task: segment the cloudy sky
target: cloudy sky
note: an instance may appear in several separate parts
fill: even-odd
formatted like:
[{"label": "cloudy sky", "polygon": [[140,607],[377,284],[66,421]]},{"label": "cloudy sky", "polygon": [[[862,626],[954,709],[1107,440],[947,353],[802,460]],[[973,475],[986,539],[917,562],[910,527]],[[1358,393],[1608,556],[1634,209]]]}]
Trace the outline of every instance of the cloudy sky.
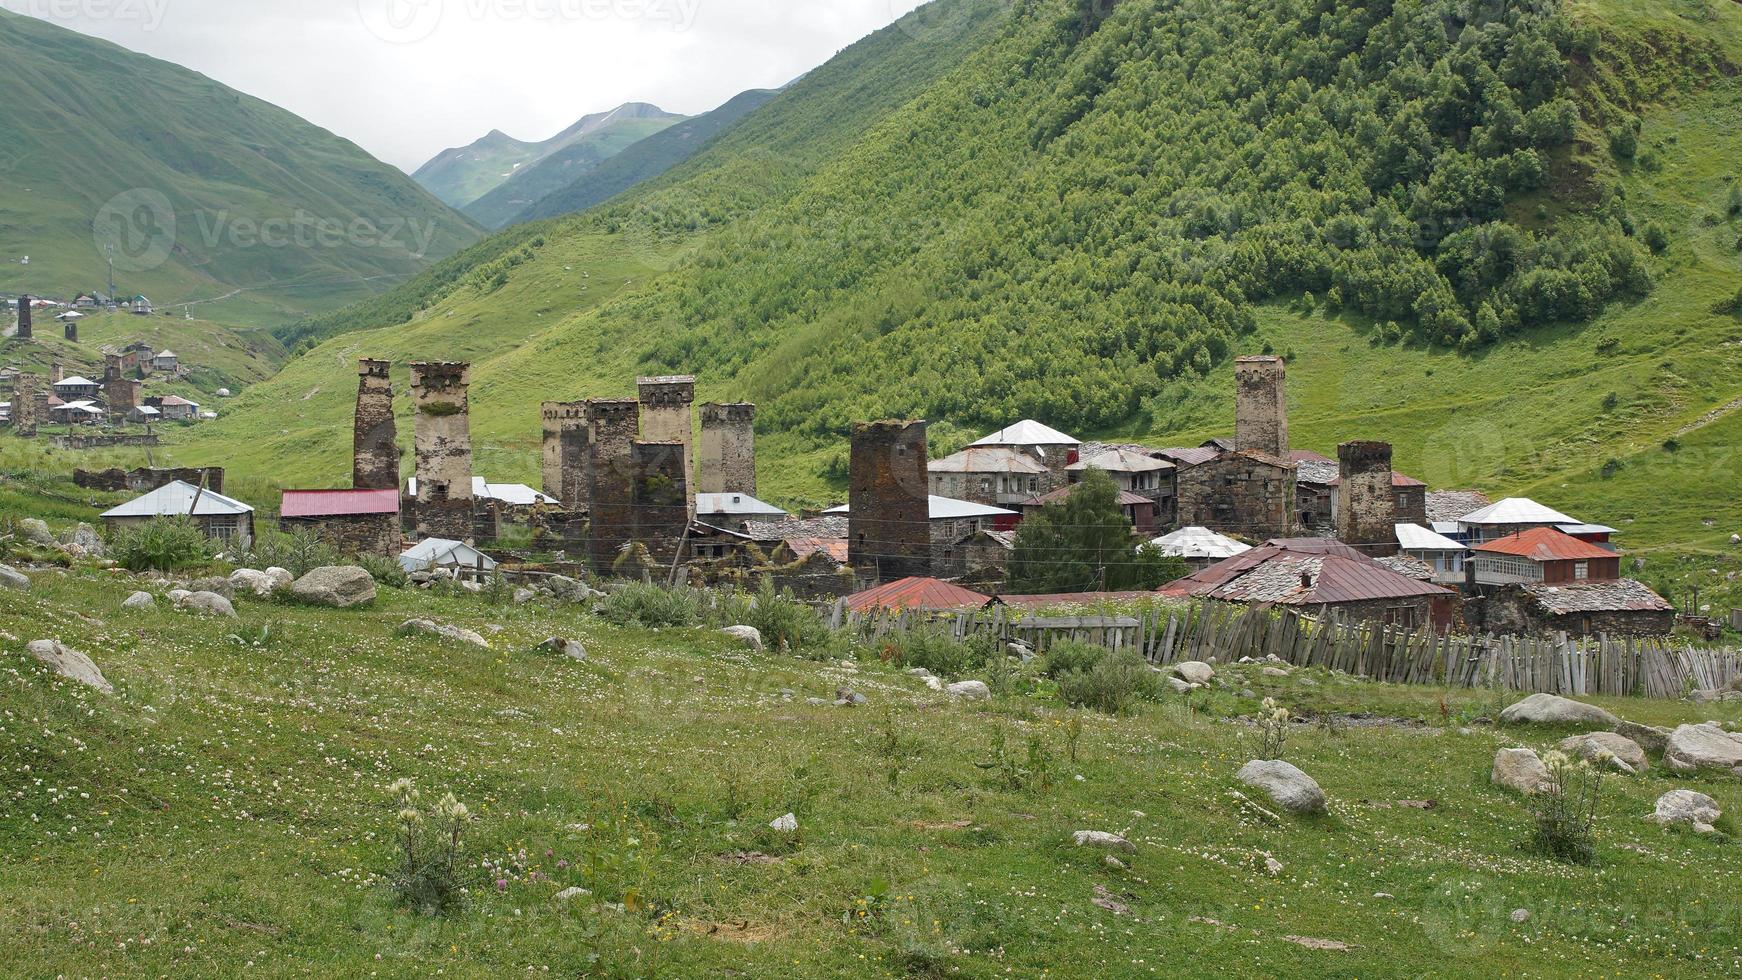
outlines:
[{"label": "cloudy sky", "polygon": [[835,52],[919,5],[922,0],[0,0],[1,5],[194,69],[345,136],[387,162],[411,171],[444,148],[466,144],[495,128],[521,139],[546,139],[583,115],[631,101],[650,101],[672,112],[705,112],[744,89],[780,86],[827,60]]}]

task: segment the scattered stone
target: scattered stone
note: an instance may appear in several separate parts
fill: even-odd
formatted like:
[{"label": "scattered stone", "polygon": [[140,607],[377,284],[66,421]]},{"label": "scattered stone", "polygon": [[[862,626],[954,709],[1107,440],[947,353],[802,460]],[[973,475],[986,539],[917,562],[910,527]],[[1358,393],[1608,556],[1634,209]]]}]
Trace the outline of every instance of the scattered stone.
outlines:
[{"label": "scattered stone", "polygon": [[252,569],[237,569],[227,580],[234,591],[251,593],[258,597],[268,597],[279,587],[279,583],[271,576],[264,572]]},{"label": "scattered stone", "polygon": [[275,566],[267,568],[264,573],[274,581],[276,589],[286,588],[293,584],[295,578],[289,570]]},{"label": "scattered stone", "polygon": [[1195,689],[1193,685],[1177,677],[1169,676],[1166,681],[1170,688],[1176,693],[1184,695],[1189,694]]},{"label": "scattered stone", "polygon": [[17,591],[29,591],[31,584],[30,578],[18,570],[8,565],[0,564],[0,586]]},{"label": "scattered stone", "polygon": [[1125,862],[1110,854],[1104,857],[1103,862],[1107,867],[1117,870],[1128,870],[1128,866]]},{"label": "scattered stone", "polygon": [[1645,819],[1659,824],[1687,826],[1700,833],[1715,833],[1715,824],[1723,815],[1715,799],[1704,794],[1688,790],[1674,790],[1664,794],[1658,799],[1654,813]]},{"label": "scattered stone", "polygon": [[584,888],[577,886],[572,886],[559,891],[554,897],[560,901],[568,901],[576,898],[588,896],[592,893]]},{"label": "scattered stone", "polygon": [[1194,661],[1172,664],[1171,669],[1175,676],[1180,678],[1191,684],[1202,685],[1208,684],[1216,674],[1209,663]]},{"label": "scattered stone", "polygon": [[166,596],[172,605],[179,605],[192,593],[185,589],[177,588],[168,592]]},{"label": "scattered stone", "polygon": [[120,604],[123,609],[134,610],[142,610],[155,609],[156,603],[155,598],[149,593],[142,591],[135,591]]},{"label": "scattered stone", "polygon": [[1499,721],[1504,724],[1576,724],[1597,726],[1610,730],[1620,721],[1613,714],[1597,706],[1546,693],[1538,693],[1530,696],[1502,710]]},{"label": "scattered stone", "polygon": [[1310,677],[1301,677],[1297,682],[1300,686],[1314,687],[1318,686],[1318,682],[1314,679]]},{"label": "scattered stone", "polygon": [[1282,938],[1286,941],[1309,949],[1329,951],[1349,951],[1354,947],[1339,941],[1294,935],[1287,935]]},{"label": "scattered stone", "polygon": [[984,682],[976,680],[968,680],[949,684],[946,690],[949,695],[969,700],[983,700],[991,698],[991,693],[988,686]]},{"label": "scattered stone", "polygon": [[484,637],[474,631],[461,627],[425,619],[412,619],[401,625],[401,632],[421,633],[485,648],[489,648],[489,643]]},{"label": "scattered stone", "polygon": [[513,603],[517,605],[523,605],[531,602],[538,597],[538,593],[530,589],[524,588],[517,588],[514,592],[512,598]]},{"label": "scattered stone", "polygon": [[1025,663],[1035,659],[1036,655],[1033,649],[1025,643],[1018,641],[1007,644],[1007,651],[1009,655],[1017,657],[1020,661]]},{"label": "scattered stone", "polygon": [[1667,747],[1670,729],[1621,720],[1611,729],[1617,734],[1632,740],[1645,752],[1661,755]]},{"label": "scattered stone", "polygon": [[1543,791],[1550,783],[1550,775],[1545,765],[1534,750],[1527,748],[1502,748],[1496,754],[1491,775],[1491,783],[1526,795],[1534,795]]},{"label": "scattered stone", "polygon": [[769,827],[778,832],[789,833],[798,830],[798,821],[795,815],[790,812],[770,822]]},{"label": "scattered stone", "polygon": [[865,705],[869,701],[865,696],[847,687],[837,688],[835,705],[851,707]]},{"label": "scattered stone", "polygon": [[292,583],[290,590],[291,595],[302,602],[335,608],[348,608],[373,601],[377,594],[375,582],[367,570],[357,566],[326,566],[312,570]]},{"label": "scattered stone", "polygon": [[1519,908],[1514,910],[1510,914],[1510,921],[1516,924],[1522,924],[1527,922],[1531,919],[1532,913],[1527,909]]},{"label": "scattered stone", "polygon": [[1678,772],[1690,772],[1703,768],[1714,768],[1735,771],[1742,767],[1742,739],[1723,730],[1713,723],[1697,725],[1682,725],[1670,734],[1663,757],[1665,765]]},{"label": "scattered stone", "polygon": [[1115,899],[1110,891],[1097,882],[1094,887],[1094,896],[1091,900],[1092,904],[1103,909],[1110,911],[1117,915],[1129,914],[1131,910],[1129,906]]},{"label": "scattered stone", "polygon": [[1308,775],[1288,762],[1279,760],[1261,761],[1248,762],[1236,775],[1242,783],[1263,790],[1279,805],[1295,814],[1320,814],[1326,811],[1326,797],[1319,785]]},{"label": "scattered stone", "polygon": [[27,644],[27,651],[36,659],[62,677],[79,682],[105,693],[113,693],[113,688],[103,675],[101,671],[87,655],[53,640],[38,640]]},{"label": "scattered stone", "polygon": [[1285,678],[1291,676],[1291,672],[1286,669],[1274,666],[1267,666],[1261,669],[1262,676],[1277,678]]},{"label": "scattered stone", "polygon": [[759,630],[753,627],[745,625],[735,625],[720,630],[723,634],[736,640],[753,651],[760,652],[764,650],[763,640]]},{"label": "scattered stone", "polygon": [[551,637],[539,645],[539,649],[567,657],[576,660],[587,660],[587,652],[583,645],[576,641],[563,637]]},{"label": "scattered stone", "polygon": [[238,618],[231,601],[218,593],[207,591],[200,591],[189,594],[178,603],[178,607],[188,609],[198,614],[233,618]]},{"label": "scattered stone", "polygon": [[106,547],[101,537],[90,524],[81,523],[63,535],[62,543],[70,548],[77,549],[82,555],[94,558],[101,558],[106,556]]},{"label": "scattered stone", "polygon": [[1134,844],[1120,835],[1101,831],[1089,830],[1074,831],[1073,838],[1077,847],[1091,847],[1109,851],[1115,851],[1128,854],[1135,853],[1136,848]]},{"label": "scattered stone", "polygon": [[1284,865],[1278,860],[1268,855],[1265,859],[1265,866],[1268,873],[1273,876],[1280,875],[1284,869]]},{"label": "scattered stone", "polygon": [[25,518],[16,524],[16,530],[20,539],[30,544],[49,549],[57,549],[60,542],[54,537],[45,521],[34,518]]},{"label": "scattered stone", "polygon": [[906,673],[910,676],[918,678],[924,678],[932,676],[931,672],[927,668],[921,667],[915,667],[909,669]]},{"label": "scattered stone", "polygon": [[1649,769],[1650,761],[1641,746],[1633,740],[1613,732],[1593,732],[1566,738],[1559,745],[1560,749],[1597,765],[1607,761],[1626,774],[1633,775]]}]

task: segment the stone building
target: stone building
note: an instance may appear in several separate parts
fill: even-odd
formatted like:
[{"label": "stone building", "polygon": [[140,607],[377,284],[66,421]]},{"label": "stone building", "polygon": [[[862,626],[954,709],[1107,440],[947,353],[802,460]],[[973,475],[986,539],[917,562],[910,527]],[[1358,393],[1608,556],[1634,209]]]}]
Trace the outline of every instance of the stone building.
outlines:
[{"label": "stone building", "polygon": [[756,461],[754,439],[755,404],[747,403],[708,403],[700,408],[701,433],[697,464],[697,491],[701,493],[741,493],[754,495],[756,491]]},{"label": "stone building", "polygon": [[417,536],[464,540],[472,535],[472,456],[469,431],[469,364],[449,362],[419,362],[411,365],[411,384],[415,413],[414,445],[417,487],[412,516]]},{"label": "stone building", "polygon": [[1034,420],[1024,420],[986,436],[970,445],[969,449],[1001,448],[1020,451],[1041,461],[1046,469],[1046,474],[1041,481],[1038,493],[1050,493],[1069,482],[1068,468],[1079,460],[1082,447],[1080,441],[1073,437]]},{"label": "stone building", "polygon": [[657,442],[635,441],[631,447],[631,461],[633,469],[632,504],[634,515],[634,540],[643,545],[651,557],[662,566],[672,564],[679,554],[691,518],[685,467],[685,444],[677,442]]},{"label": "stone building", "polygon": [[[693,472],[691,445],[694,439],[692,408],[695,396],[695,377],[684,375],[638,378],[637,383],[641,420],[641,439],[648,442],[675,442],[684,445],[684,470],[686,474]],[[686,479],[686,489],[693,493],[693,488]]]},{"label": "stone building", "polygon": [[933,549],[927,466],[927,422],[917,420],[855,423],[851,431],[849,509],[849,563],[856,569],[868,570],[879,582],[930,574]]},{"label": "stone building", "polygon": [[1576,637],[1607,636],[1616,637],[1663,636],[1673,632],[1676,620],[1676,608],[1641,582],[1628,578],[1560,585],[1524,584],[1503,587],[1469,602],[1466,617],[1469,629],[1499,635],[1551,635],[1563,632]]},{"label": "stone building", "polygon": [[37,398],[39,391],[39,379],[36,375],[20,373],[15,377],[11,410],[13,431],[18,437],[31,438],[36,436],[39,422]]},{"label": "stone building", "polygon": [[30,296],[24,295],[17,300],[17,328],[14,336],[20,340],[29,340],[33,338],[32,310],[32,300]]},{"label": "stone building", "polygon": [[1283,459],[1257,450],[1239,450],[1216,455],[1197,464],[1181,466],[1177,471],[1178,493],[1178,523],[1184,526],[1196,526],[1258,540],[1276,537],[1287,537],[1294,533],[1296,494],[1294,466]]},{"label": "stone building", "polygon": [[305,530],[313,532],[343,554],[394,557],[402,552],[401,503],[398,488],[392,487],[342,490],[287,490],[282,493],[279,526],[282,531]]},{"label": "stone building", "polygon": [[114,492],[129,491],[136,493],[147,493],[173,482],[179,481],[220,493],[224,490],[224,467],[155,468],[141,467],[129,471],[115,468],[98,471],[75,469],[73,474],[75,485],[82,488]]},{"label": "stone building", "polygon": [[545,402],[541,407],[542,437],[542,489],[545,494],[559,501],[564,509],[572,513],[584,510],[586,505],[586,460],[588,440],[587,402]]},{"label": "stone building", "polygon": [[1236,418],[1235,449],[1240,450],[1255,450],[1275,458],[1286,459],[1289,451],[1285,381],[1286,373],[1285,363],[1280,357],[1266,355],[1237,358],[1235,362],[1236,392]]},{"label": "stone building", "polygon": [[971,447],[928,464],[929,489],[931,494],[993,506],[1014,507],[1059,487],[1042,456],[1030,450],[1002,447]]},{"label": "stone building", "polygon": [[1339,476],[1336,487],[1336,523],[1338,539],[1373,557],[1382,557],[1395,554],[1397,549],[1396,526],[1399,522],[1392,484],[1392,448],[1387,442],[1351,441],[1339,445]]},{"label": "stone building", "polygon": [[640,431],[640,404],[635,400],[593,400],[586,403],[586,430],[588,434],[585,473],[589,519],[588,554],[596,571],[609,571],[625,545],[633,541],[635,532],[633,445]]},{"label": "stone building", "polygon": [[64,339],[69,342],[74,343],[78,343],[79,339],[78,328],[78,321],[75,319],[68,319],[64,325]]},{"label": "stone building", "polygon": [[[369,490],[397,490],[399,485],[399,458],[389,362],[362,358],[359,362],[359,383],[354,416],[353,463],[353,488]],[[393,510],[397,518],[398,506]]]}]

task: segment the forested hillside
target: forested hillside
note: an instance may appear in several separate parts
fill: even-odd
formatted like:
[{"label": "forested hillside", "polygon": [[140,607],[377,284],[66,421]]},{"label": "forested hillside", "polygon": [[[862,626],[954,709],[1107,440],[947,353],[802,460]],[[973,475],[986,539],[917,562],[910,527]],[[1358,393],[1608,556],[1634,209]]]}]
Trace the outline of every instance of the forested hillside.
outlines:
[{"label": "forested hillside", "polygon": [[466,205],[462,211],[488,228],[498,229],[512,222],[521,211],[580,179],[627,149],[685,119],[647,104],[630,104],[613,111],[603,122],[583,135],[545,153],[537,160],[519,168],[491,189]]}]

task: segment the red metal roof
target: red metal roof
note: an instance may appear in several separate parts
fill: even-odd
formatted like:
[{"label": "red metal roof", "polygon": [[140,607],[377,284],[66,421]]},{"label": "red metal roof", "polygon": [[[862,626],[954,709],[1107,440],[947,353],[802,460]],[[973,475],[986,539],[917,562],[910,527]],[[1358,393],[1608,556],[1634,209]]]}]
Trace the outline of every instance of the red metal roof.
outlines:
[{"label": "red metal roof", "polygon": [[335,490],[287,490],[283,492],[280,513],[282,517],[295,518],[397,514],[401,508],[398,490],[339,489]]},{"label": "red metal roof", "polygon": [[1539,562],[1572,560],[1579,561],[1615,558],[1616,554],[1552,528],[1541,527],[1530,529],[1477,546],[1474,551],[1523,557]]},{"label": "red metal roof", "polygon": [[990,597],[934,578],[920,577],[909,577],[849,596],[846,601],[850,610],[860,612],[882,609],[950,610],[977,609],[991,601]]}]

